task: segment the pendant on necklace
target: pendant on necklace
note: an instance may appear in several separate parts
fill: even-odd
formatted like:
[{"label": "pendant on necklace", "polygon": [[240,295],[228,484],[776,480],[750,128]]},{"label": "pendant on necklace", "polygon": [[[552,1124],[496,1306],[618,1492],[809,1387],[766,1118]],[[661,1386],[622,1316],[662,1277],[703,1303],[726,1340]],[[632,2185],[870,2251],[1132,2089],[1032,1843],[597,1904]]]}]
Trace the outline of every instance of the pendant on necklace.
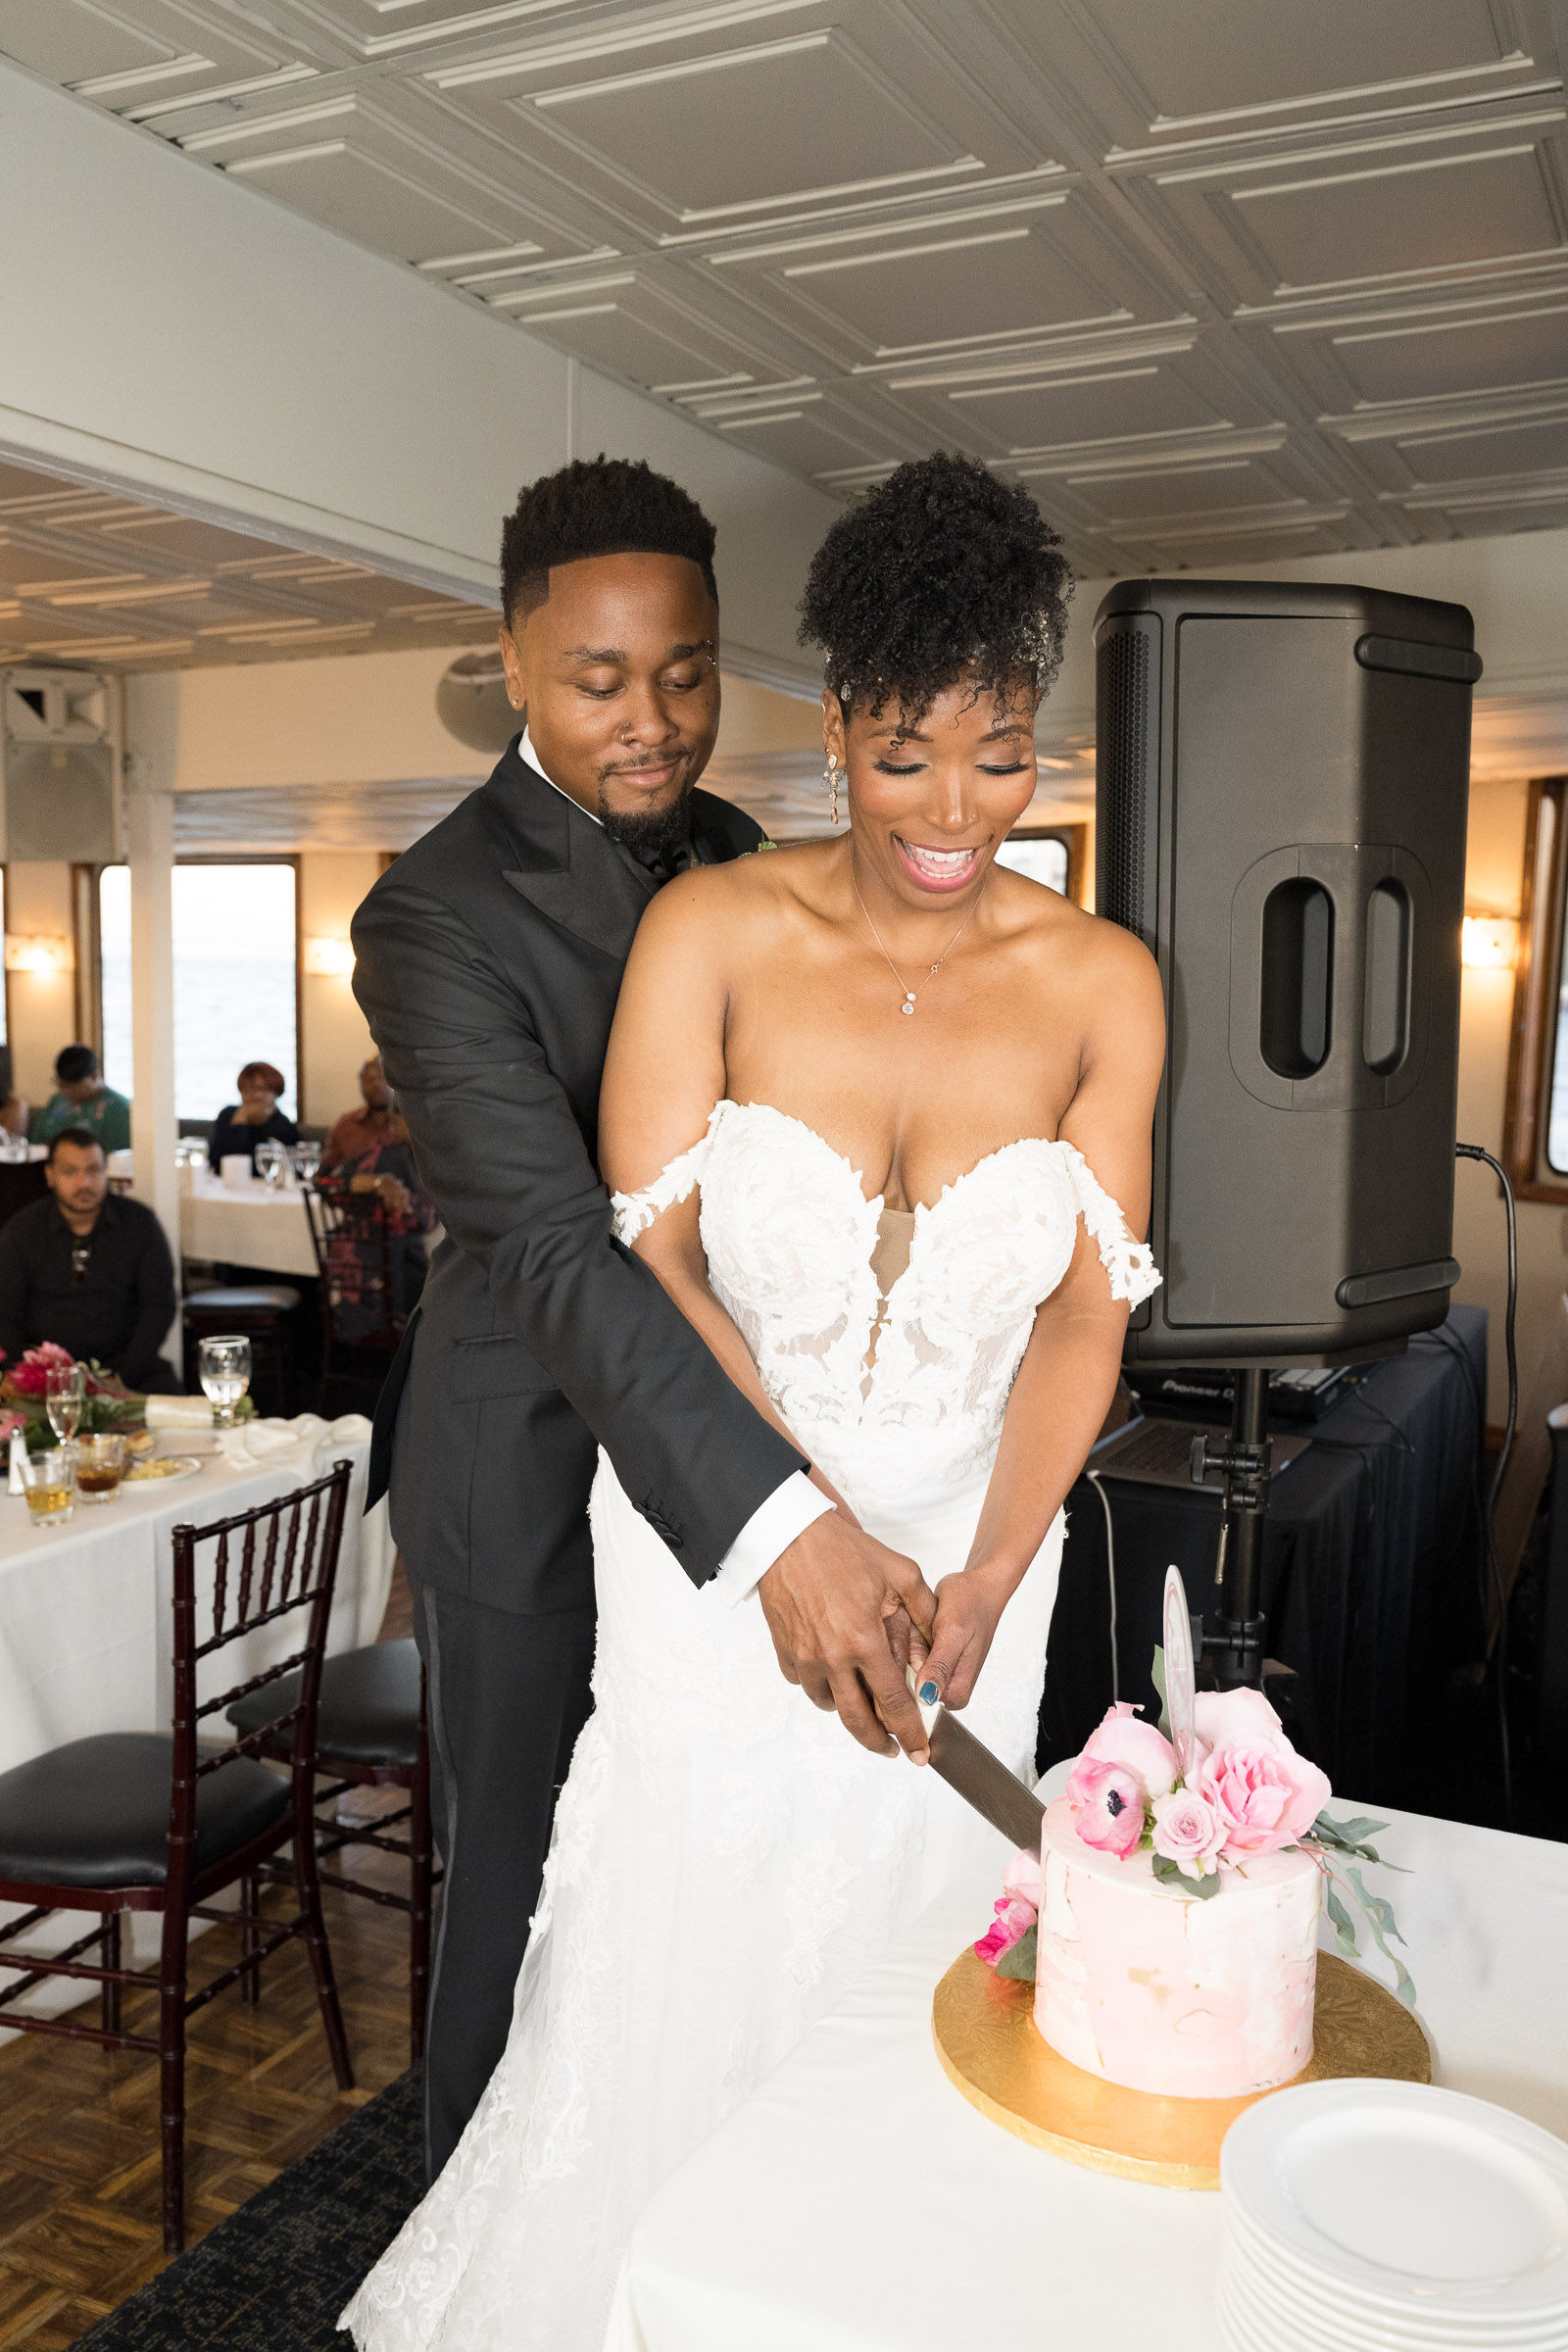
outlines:
[{"label": "pendant on necklace", "polygon": [[915,1000],[912,992],[906,992],[906,1000],[900,1008],[902,1013],[912,1016],[915,1010]]}]

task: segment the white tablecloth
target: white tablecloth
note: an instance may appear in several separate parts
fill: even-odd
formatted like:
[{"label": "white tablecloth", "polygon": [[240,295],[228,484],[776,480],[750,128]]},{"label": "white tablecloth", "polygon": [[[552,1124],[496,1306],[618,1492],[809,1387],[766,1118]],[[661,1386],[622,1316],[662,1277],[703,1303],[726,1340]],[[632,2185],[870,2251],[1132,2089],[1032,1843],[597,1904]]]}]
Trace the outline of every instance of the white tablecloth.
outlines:
[{"label": "white tablecloth", "polygon": [[[74,1519],[59,1529],[34,1529],[23,1498],[0,1494],[0,1772],[65,1742],[101,1732],[168,1730],[172,1715],[172,1530],[178,1523],[204,1524],[271,1499],[322,1473],[339,1457],[354,1462],[328,1641],[332,1653],[375,1641],[384,1614],[394,1558],[384,1500],[368,1518],[363,1515],[368,1443],[326,1440],[264,1468],[233,1468],[220,1455],[188,1481],[126,1486],[111,1505],[78,1507]],[[267,1662],[297,1647],[304,1617],[295,1615],[205,1662],[202,1693],[230,1688]],[[86,1994],[59,1980],[28,1999],[51,2011]],[[47,1944],[57,1948],[86,1930],[84,1916],[64,1913],[51,1926]],[[211,1623],[198,1555],[198,1631],[205,1637]],[[171,1432],[160,1450],[178,1451],[178,1436]]]},{"label": "white tablecloth", "polygon": [[[1213,2352],[1221,2199],[1101,2177],[1016,2139],[973,2110],[943,2075],[931,2043],[930,2011],[935,1983],[987,1921],[996,1889],[986,1874],[933,1903],[897,1954],[863,1980],[650,2202],[632,2239],[609,2337],[618,2352],[956,2352],[956,2347],[1028,2341],[1054,2351]],[[1368,1874],[1396,1902],[1440,2083],[1495,2100],[1568,2137],[1568,1847],[1397,1813],[1378,1847],[1414,1875]],[[1380,1811],[1348,1799],[1336,1812]]]},{"label": "white tablecloth", "polygon": [[257,1180],[243,1190],[228,1188],[204,1171],[195,1170],[189,1193],[182,1191],[180,1200],[180,1246],[184,1256],[253,1267],[281,1275],[316,1276],[317,1268],[303,1192],[293,1186],[276,1192]]}]

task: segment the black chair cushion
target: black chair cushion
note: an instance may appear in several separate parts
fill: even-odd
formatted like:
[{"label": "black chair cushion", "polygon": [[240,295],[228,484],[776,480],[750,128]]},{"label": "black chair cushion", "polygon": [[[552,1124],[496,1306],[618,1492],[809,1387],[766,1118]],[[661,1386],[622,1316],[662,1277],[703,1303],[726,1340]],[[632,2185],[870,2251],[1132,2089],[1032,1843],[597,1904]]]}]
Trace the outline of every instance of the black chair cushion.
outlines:
[{"label": "black chair cushion", "polygon": [[[417,1762],[420,1669],[416,1643],[408,1639],[371,1645],[327,1658],[323,1663],[318,1709],[318,1753],[324,1769],[336,1760],[361,1767],[395,1767],[413,1771]],[[297,1673],[249,1694],[227,1710],[228,1720],[241,1732],[255,1731],[274,1719],[297,1701],[299,1679]],[[280,1736],[280,1744],[292,1748],[292,1729]]]},{"label": "black chair cushion", "polygon": [[[96,1736],[68,1743],[0,1775],[0,1879],[96,1888],[162,1885],[166,1881],[173,1743],[166,1735],[132,1733]],[[290,1788],[283,1776],[262,1764],[243,1757],[198,1782],[195,1870],[203,1872],[278,1821],[290,1805]]]},{"label": "black chair cushion", "polygon": [[286,1312],[299,1307],[301,1294],[287,1285],[254,1285],[204,1290],[190,1293],[183,1303],[186,1320],[209,1320],[230,1315]]}]

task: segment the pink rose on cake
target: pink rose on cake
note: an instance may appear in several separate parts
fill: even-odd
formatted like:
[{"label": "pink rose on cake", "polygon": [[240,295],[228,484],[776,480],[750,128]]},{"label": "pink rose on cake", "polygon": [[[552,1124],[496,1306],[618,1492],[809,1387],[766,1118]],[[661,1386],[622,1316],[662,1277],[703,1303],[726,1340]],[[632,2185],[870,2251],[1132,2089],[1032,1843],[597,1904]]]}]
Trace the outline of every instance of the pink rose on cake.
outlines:
[{"label": "pink rose on cake", "polygon": [[1194,1790],[1178,1788],[1153,1799],[1152,1851],[1176,1864],[1188,1876],[1200,1879],[1213,1868],[1226,1841],[1228,1828],[1213,1805]]},{"label": "pink rose on cake", "polygon": [[1259,1691],[1242,1689],[1226,1692],[1198,1694],[1195,1709],[1197,1734],[1207,1750],[1195,1776],[1194,1788],[1211,1806],[1225,1826],[1225,1856],[1277,1851],[1306,1836],[1333,1793],[1327,1776],[1294,1749],[1274,1709]]}]

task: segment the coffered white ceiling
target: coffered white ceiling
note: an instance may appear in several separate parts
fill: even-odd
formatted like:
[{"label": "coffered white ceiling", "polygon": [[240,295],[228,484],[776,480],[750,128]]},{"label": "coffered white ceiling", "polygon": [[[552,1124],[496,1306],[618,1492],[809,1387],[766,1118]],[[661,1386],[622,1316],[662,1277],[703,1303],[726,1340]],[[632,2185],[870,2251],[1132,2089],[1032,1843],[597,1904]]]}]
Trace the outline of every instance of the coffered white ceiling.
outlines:
[{"label": "coffered white ceiling", "polygon": [[0,463],[0,662],[60,662],[118,669],[181,668],[358,652],[494,643],[495,614],[343,562],[284,548],[192,516],[172,513]]},{"label": "coffered white ceiling", "polygon": [[844,495],[935,444],[966,448],[1034,487],[1085,574],[1226,564],[1568,523],[1568,204],[1562,70],[1549,0],[716,0],[636,7],[581,0],[0,0],[0,50],[229,173]]}]

